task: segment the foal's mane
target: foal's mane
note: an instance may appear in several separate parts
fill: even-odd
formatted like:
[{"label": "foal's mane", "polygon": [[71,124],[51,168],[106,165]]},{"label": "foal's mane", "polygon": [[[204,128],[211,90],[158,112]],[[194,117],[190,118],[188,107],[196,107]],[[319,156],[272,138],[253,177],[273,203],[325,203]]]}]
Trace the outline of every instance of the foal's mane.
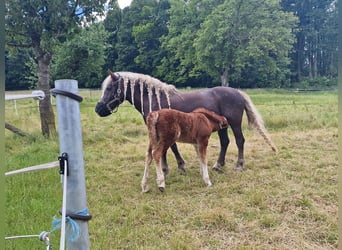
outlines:
[{"label": "foal's mane", "polygon": [[[123,80],[124,90],[124,100],[126,99],[126,95],[128,87],[130,87],[131,93],[131,102],[134,107],[134,91],[136,84],[140,89],[140,93],[141,105],[143,108],[143,102],[144,98],[143,94],[145,88],[147,90],[149,103],[149,111],[152,112],[152,96],[155,95],[160,110],[162,108],[161,103],[161,94],[163,93],[167,100],[168,108],[171,108],[171,104],[169,98],[170,94],[179,94],[179,92],[174,85],[167,84],[163,82],[156,78],[144,74],[129,72],[115,72],[120,76],[121,76]],[[111,77],[110,75],[104,80],[102,88],[104,89],[111,81]],[[141,113],[144,113],[143,109]]]}]

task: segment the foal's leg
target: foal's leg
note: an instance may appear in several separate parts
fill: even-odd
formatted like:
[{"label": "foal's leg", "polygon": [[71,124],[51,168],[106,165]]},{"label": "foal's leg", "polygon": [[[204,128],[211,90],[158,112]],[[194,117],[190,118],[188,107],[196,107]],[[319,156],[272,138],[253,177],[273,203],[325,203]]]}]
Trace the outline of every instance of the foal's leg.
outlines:
[{"label": "foal's leg", "polygon": [[156,162],[156,167],[157,179],[156,179],[159,190],[162,192],[165,190],[165,179],[164,174],[162,170],[160,159],[157,161]]},{"label": "foal's leg", "polygon": [[152,159],[152,149],[150,144],[146,153],[146,157],[145,164],[144,174],[141,182],[142,192],[147,192],[149,191],[149,187],[147,183],[149,178],[149,169]]},{"label": "foal's leg", "polygon": [[156,177],[157,184],[159,188],[159,189],[162,193],[165,189],[165,181],[164,172],[163,174],[161,159],[163,154],[162,152],[162,148],[158,147],[160,148],[155,149],[152,153],[153,157],[155,161],[156,168],[156,172],[157,178]]},{"label": "foal's leg", "polygon": [[218,133],[221,147],[219,156],[217,161],[215,164],[212,169],[216,171],[222,171],[222,168],[225,164],[225,158],[228,146],[230,141],[228,135],[227,128],[225,128],[218,131]]},{"label": "foal's leg", "polygon": [[162,156],[161,161],[162,169],[165,177],[166,176],[167,176],[169,172],[169,170],[167,160],[167,156],[166,158],[167,152],[165,152]]},{"label": "foal's leg", "polygon": [[204,181],[207,186],[212,186],[212,184],[210,180],[208,171],[206,154],[207,146],[207,142],[206,145],[197,145],[199,144],[194,145],[199,159],[200,161],[200,172]]},{"label": "foal's leg", "polygon": [[178,150],[177,145],[175,142],[171,147],[172,150],[176,158],[178,166],[178,171],[182,173],[186,172],[185,171],[185,163]]}]

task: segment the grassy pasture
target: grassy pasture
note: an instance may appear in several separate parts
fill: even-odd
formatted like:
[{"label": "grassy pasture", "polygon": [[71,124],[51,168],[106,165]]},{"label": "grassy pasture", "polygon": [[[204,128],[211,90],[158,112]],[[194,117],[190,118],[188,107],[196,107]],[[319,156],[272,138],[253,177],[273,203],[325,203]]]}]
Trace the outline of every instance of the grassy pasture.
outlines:
[{"label": "grassy pasture", "polygon": [[[187,173],[182,176],[176,171],[176,161],[170,151],[168,159],[171,170],[166,182],[166,192],[160,193],[156,186],[154,168],[151,168],[150,192],[142,195],[140,184],[143,172],[145,152],[147,145],[147,132],[141,116],[126,102],[120,106],[118,112],[106,118],[99,118],[93,110],[100,92],[80,91],[85,100],[81,103],[81,113],[88,206],[93,218],[89,223],[91,249],[283,249],[337,249],[337,135],[337,92],[323,92],[297,93],[278,90],[248,90],[251,98],[263,117],[271,137],[279,149],[279,153],[274,154],[260,136],[248,128],[246,120],[244,122],[246,171],[240,173],[233,170],[237,157],[237,150],[233,137],[230,132],[231,143],[228,149],[224,174],[209,171],[213,187],[207,188],[201,179],[195,152],[191,145],[179,144],[180,151],[186,161]],[[62,191],[58,169],[6,177],[6,235],[38,234],[51,229],[51,221],[61,207]],[[47,139],[40,136],[40,124],[36,100],[21,100],[16,103],[18,114],[14,113],[14,102],[6,102],[5,113],[6,121],[30,133],[32,137],[19,137],[6,130],[5,141],[6,171],[57,160],[59,153],[58,137]],[[37,239],[6,240],[6,249],[44,249],[44,244]],[[208,147],[208,165],[213,166],[218,155],[219,143],[217,134],[213,134]],[[59,232],[54,232],[51,238],[54,248],[59,248]]]}]

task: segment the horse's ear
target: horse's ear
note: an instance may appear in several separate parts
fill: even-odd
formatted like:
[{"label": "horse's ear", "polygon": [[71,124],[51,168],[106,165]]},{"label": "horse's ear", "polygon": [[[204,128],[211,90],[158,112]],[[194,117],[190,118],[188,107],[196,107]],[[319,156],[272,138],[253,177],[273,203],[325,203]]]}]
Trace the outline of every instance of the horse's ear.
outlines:
[{"label": "horse's ear", "polygon": [[118,74],[114,73],[110,70],[108,70],[108,73],[114,81],[118,80],[119,76]]}]

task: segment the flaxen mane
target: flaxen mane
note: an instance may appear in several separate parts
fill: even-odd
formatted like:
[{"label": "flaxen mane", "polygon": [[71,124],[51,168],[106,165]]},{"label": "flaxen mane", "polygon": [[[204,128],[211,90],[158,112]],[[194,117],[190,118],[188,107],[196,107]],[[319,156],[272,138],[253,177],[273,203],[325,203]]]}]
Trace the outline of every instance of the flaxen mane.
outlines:
[{"label": "flaxen mane", "polygon": [[[148,75],[141,74],[129,72],[115,72],[122,77],[123,81],[119,83],[124,85],[124,99],[126,99],[126,93],[129,86],[131,93],[131,101],[133,106],[135,107],[134,102],[134,96],[135,86],[138,85],[140,89],[140,94],[141,104],[143,107],[143,97],[144,89],[146,89],[148,94],[149,106],[149,112],[153,111],[152,110],[152,98],[154,94],[155,96],[160,110],[162,108],[161,103],[161,94],[163,93],[166,97],[167,102],[168,104],[168,108],[171,108],[170,95],[172,93],[179,93],[179,92],[174,85],[167,84],[155,78]],[[105,88],[111,81],[111,77],[110,75],[104,80],[102,89],[105,90]]]}]

